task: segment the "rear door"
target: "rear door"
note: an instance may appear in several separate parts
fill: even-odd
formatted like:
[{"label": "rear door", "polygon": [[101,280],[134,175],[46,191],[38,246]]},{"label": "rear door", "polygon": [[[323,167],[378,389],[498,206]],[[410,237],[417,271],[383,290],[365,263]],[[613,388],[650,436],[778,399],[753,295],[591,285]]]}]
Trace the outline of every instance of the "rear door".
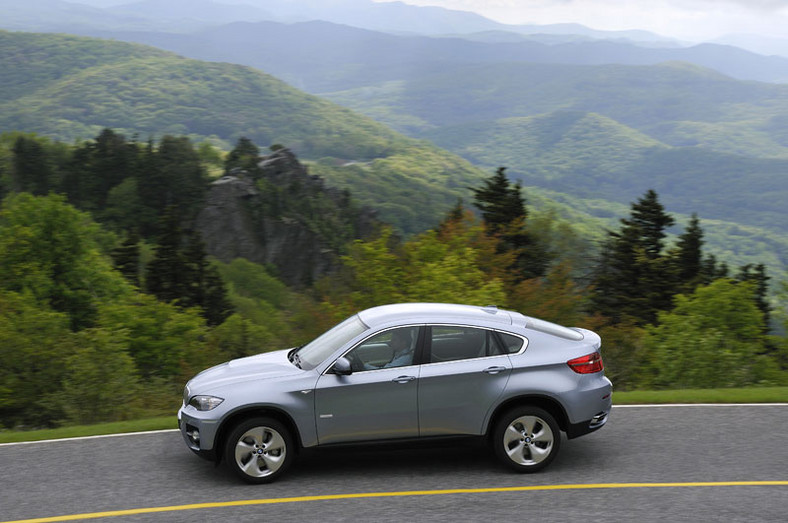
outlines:
[{"label": "rear door", "polygon": [[471,327],[434,325],[427,328],[425,348],[426,361],[421,367],[418,396],[420,436],[460,434],[481,434],[484,420],[503,391],[513,368],[493,331]]}]

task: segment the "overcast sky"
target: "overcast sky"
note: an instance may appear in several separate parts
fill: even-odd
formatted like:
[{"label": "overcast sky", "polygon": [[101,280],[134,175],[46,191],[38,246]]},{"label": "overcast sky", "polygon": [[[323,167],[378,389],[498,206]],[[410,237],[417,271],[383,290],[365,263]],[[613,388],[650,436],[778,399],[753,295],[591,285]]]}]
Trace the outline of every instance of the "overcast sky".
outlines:
[{"label": "overcast sky", "polygon": [[693,40],[712,39],[725,34],[738,33],[749,33],[788,39],[788,0],[402,0],[406,3],[416,5],[431,5],[476,12],[490,18],[506,23],[541,24],[575,22],[597,29],[610,30],[645,29],[664,35]]}]

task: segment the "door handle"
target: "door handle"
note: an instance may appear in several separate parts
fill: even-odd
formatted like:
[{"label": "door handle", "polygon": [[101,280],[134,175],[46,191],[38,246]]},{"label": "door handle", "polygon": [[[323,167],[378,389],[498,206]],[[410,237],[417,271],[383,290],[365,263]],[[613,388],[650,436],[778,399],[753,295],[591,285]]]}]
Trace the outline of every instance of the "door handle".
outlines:
[{"label": "door handle", "polygon": [[406,383],[412,381],[416,379],[415,376],[400,376],[392,380],[393,382],[400,383]]},{"label": "door handle", "polygon": [[506,370],[506,367],[502,366],[492,366],[492,367],[485,368],[483,372],[489,374],[496,374],[502,372]]}]

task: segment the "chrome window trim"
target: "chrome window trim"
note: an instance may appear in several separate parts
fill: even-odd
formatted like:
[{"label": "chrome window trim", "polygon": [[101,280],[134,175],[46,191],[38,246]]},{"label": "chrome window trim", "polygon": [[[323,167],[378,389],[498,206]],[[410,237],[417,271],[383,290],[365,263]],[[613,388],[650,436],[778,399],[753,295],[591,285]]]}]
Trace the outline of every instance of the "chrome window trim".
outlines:
[{"label": "chrome window trim", "polygon": [[[519,338],[523,340],[523,344],[518,352],[509,354],[510,353],[473,358],[469,358],[438,362],[427,362],[420,364],[412,364],[407,366],[395,367],[397,369],[407,369],[413,367],[432,365],[440,365],[464,361],[477,360],[484,360],[494,358],[519,356],[525,352],[529,344],[529,339],[525,336],[496,328],[474,325],[455,323],[419,323],[415,324],[407,324],[388,327],[372,333],[356,343],[335,359],[320,375],[330,374],[329,372],[333,367],[334,363],[340,358],[344,357],[350,352],[374,336],[396,329],[402,328],[423,327],[446,327],[469,328],[477,329],[505,334]],[[394,370],[391,368],[383,368],[379,369],[368,369],[353,371],[353,374],[386,371]]]}]

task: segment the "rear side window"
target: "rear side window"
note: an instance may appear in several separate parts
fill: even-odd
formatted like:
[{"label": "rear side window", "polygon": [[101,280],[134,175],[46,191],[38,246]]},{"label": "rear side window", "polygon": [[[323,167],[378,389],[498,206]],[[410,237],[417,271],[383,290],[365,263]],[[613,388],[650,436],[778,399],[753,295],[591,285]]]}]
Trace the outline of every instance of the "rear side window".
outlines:
[{"label": "rear side window", "polygon": [[513,354],[518,353],[522,349],[524,342],[522,338],[508,334],[498,332],[498,334],[503,344],[503,352],[507,354]]},{"label": "rear side window", "polygon": [[[430,330],[430,337],[429,362],[433,363],[485,357],[504,354],[505,350],[493,332],[489,330],[469,327],[441,326],[432,326]],[[519,344],[522,346],[522,339]]]}]

